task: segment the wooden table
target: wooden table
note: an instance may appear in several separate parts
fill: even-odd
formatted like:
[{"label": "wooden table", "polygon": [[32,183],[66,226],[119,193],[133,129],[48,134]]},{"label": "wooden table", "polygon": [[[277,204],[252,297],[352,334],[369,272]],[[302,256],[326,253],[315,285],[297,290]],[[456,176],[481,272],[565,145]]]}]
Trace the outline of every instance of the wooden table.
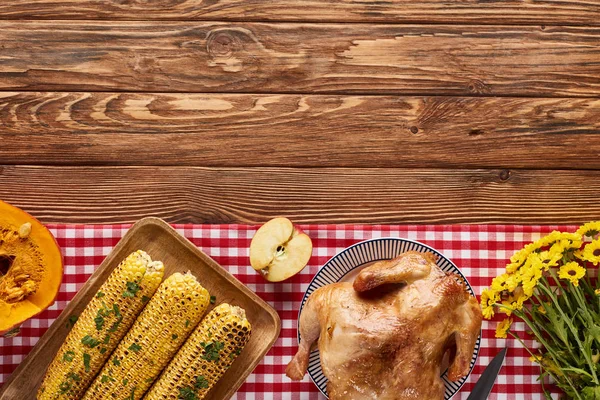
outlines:
[{"label": "wooden table", "polygon": [[173,222],[213,223],[260,222],[279,214],[300,222],[351,223],[576,223],[600,217],[600,1],[352,0],[30,0],[3,0],[0,6],[0,198],[21,207],[48,222],[97,223],[130,222],[151,214]]}]

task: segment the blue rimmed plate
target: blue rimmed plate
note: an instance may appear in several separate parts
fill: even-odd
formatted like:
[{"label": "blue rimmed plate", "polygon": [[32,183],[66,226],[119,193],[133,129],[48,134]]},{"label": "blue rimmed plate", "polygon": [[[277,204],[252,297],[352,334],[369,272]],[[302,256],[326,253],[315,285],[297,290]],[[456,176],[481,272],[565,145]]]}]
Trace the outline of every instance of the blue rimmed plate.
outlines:
[{"label": "blue rimmed plate", "polygon": [[[360,242],[349,247],[337,254],[326,263],[315,276],[309,285],[302,301],[299,314],[301,313],[305,303],[310,295],[317,289],[328,284],[344,281],[352,281],[361,269],[373,262],[393,258],[407,251],[431,252],[438,257],[437,264],[443,271],[457,274],[463,278],[471,295],[474,295],[473,289],[462,273],[451,261],[438,251],[422,243],[408,239],[396,238],[378,238]],[[327,379],[324,375],[321,368],[319,351],[316,349],[311,352],[309,361],[308,372],[310,377],[321,392],[327,397]],[[445,400],[449,400],[458,392],[465,382],[468,375],[457,382],[448,381],[446,370],[441,377],[445,384]],[[469,374],[472,370],[478,355],[481,337],[479,337],[475,346],[471,361]],[[298,329],[298,341],[302,340]]]}]

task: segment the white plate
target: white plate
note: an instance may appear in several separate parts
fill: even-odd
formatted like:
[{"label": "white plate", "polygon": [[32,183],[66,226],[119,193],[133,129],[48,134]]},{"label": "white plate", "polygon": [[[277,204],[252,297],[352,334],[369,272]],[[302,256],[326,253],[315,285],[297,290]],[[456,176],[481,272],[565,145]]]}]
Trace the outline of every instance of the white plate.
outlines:
[{"label": "white plate", "polygon": [[[378,238],[360,242],[347,248],[336,255],[325,264],[315,276],[309,285],[303,299],[300,309],[300,314],[310,294],[320,287],[333,283],[344,281],[352,281],[358,272],[369,264],[380,260],[391,259],[407,251],[431,252],[438,257],[437,264],[443,271],[455,273],[461,276],[466,283],[469,292],[474,295],[473,289],[462,273],[451,261],[438,251],[426,245],[413,240],[398,238]],[[315,348],[310,355],[308,370],[309,375],[315,384],[323,394],[327,397],[327,379],[324,375],[321,368],[319,351]],[[447,371],[441,376],[446,388],[444,399],[449,400],[460,390],[474,366],[479,351],[481,336],[477,340],[471,360],[469,374],[457,382],[447,380]],[[298,341],[302,340],[298,329]]]}]

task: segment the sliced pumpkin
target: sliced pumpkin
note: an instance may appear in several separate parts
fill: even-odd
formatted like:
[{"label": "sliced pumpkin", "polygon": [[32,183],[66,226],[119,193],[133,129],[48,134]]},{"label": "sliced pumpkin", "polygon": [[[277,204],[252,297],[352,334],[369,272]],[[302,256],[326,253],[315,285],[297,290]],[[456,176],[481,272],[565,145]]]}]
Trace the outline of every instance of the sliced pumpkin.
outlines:
[{"label": "sliced pumpkin", "polygon": [[18,326],[25,321],[41,312],[54,303],[59,290],[63,274],[63,265],[61,252],[53,236],[47,228],[29,214],[0,200],[0,334],[13,334],[18,331]]}]

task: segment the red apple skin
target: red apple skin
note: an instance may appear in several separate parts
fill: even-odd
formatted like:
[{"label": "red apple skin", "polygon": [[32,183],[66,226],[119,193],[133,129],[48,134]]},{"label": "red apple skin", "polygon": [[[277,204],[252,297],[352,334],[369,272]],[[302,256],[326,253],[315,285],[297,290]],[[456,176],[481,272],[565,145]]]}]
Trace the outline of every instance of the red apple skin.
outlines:
[{"label": "red apple skin", "polygon": [[269,279],[269,274],[271,267],[269,266],[262,269],[257,269],[253,267],[265,280],[272,283],[281,282],[286,280],[301,272],[308,264],[312,255],[312,249],[313,251],[312,242],[309,236],[300,228],[292,223],[293,228],[293,232],[288,241],[291,241],[293,237],[300,235],[305,235],[308,239],[311,245],[307,247],[310,248],[310,254],[306,260],[306,262],[302,267],[298,269],[293,273],[286,277],[282,279],[272,280],[274,279]]}]

